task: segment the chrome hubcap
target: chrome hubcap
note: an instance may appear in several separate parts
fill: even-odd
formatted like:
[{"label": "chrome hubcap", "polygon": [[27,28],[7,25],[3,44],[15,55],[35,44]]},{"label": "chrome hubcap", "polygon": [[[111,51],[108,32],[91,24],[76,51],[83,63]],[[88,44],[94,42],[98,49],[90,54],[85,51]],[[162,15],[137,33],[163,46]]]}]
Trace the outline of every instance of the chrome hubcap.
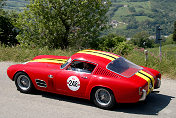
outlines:
[{"label": "chrome hubcap", "polygon": [[24,90],[24,91],[29,89],[31,85],[31,83],[28,77],[24,75],[20,75],[17,79],[17,83],[20,88],[20,89]]},{"label": "chrome hubcap", "polygon": [[104,106],[107,105],[111,102],[111,98],[110,94],[107,90],[102,88],[103,89],[98,89],[95,94],[96,101],[100,104]]}]

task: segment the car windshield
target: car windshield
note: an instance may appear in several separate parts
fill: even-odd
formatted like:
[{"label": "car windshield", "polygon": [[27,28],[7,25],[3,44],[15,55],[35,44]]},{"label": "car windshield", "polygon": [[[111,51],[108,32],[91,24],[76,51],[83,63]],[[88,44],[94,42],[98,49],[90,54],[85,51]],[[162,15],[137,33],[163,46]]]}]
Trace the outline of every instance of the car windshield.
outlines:
[{"label": "car windshield", "polygon": [[140,70],[144,69],[143,68],[133,63],[122,57],[119,57],[119,58],[113,61],[108,64],[107,69],[111,70],[112,71],[117,73],[126,77],[131,77],[132,75]]},{"label": "car windshield", "polygon": [[65,68],[67,64],[71,62],[71,58],[69,58],[66,63],[65,63],[61,65],[61,69]]}]

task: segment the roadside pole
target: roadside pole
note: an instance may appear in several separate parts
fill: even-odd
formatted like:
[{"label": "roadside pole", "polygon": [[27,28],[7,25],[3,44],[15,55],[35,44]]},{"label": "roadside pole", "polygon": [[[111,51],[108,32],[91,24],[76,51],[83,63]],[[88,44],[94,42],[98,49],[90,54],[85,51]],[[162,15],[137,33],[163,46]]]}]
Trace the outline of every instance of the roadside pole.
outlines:
[{"label": "roadside pole", "polygon": [[148,50],[144,50],[145,58],[146,65],[144,66],[147,66],[148,56]]},{"label": "roadside pole", "polygon": [[161,40],[160,40],[159,53],[160,57],[160,61],[162,61],[162,55],[161,48],[162,44],[161,46]]},{"label": "roadside pole", "polygon": [[161,34],[161,30],[162,30],[160,26],[157,26],[156,29],[156,41],[158,44],[158,40],[160,44],[159,49],[160,63],[162,60],[162,51],[161,50],[162,44],[160,43],[162,43],[161,39],[162,41]]}]

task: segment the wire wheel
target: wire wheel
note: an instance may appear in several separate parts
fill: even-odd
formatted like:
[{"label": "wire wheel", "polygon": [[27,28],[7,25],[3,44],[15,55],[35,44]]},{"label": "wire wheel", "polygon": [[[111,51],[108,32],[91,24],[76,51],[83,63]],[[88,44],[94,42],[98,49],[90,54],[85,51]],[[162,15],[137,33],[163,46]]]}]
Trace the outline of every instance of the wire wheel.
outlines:
[{"label": "wire wheel", "polygon": [[111,101],[111,97],[109,92],[105,89],[101,88],[102,89],[98,89],[95,94],[95,97],[98,103],[105,106],[106,105],[108,105]]},{"label": "wire wheel", "polygon": [[115,103],[115,101],[113,93],[109,90],[105,88],[100,88],[96,90],[94,94],[93,100],[96,106],[97,106],[103,109],[109,109],[113,107]]},{"label": "wire wheel", "polygon": [[33,84],[29,77],[26,73],[20,72],[18,72],[15,76],[14,78],[16,86],[19,91],[23,93],[30,93],[34,88]]},{"label": "wire wheel", "polygon": [[19,77],[18,75],[17,82],[17,83],[20,88],[21,89],[25,91],[29,89],[31,85],[31,83],[28,77],[24,75],[20,75]]}]

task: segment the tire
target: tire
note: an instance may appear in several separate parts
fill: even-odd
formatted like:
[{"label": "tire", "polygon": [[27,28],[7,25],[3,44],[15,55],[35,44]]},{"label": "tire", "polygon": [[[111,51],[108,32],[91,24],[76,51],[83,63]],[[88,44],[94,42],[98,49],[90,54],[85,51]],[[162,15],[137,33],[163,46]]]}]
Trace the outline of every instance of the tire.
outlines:
[{"label": "tire", "polygon": [[34,91],[34,86],[30,78],[26,73],[22,72],[18,72],[15,76],[14,78],[16,87],[18,88],[16,89],[23,93],[32,93],[33,89]]},{"label": "tire", "polygon": [[112,91],[108,89],[104,88],[100,88],[96,89],[93,95],[93,101],[96,106],[103,109],[111,109],[115,106],[116,100],[115,102],[115,98]]}]

